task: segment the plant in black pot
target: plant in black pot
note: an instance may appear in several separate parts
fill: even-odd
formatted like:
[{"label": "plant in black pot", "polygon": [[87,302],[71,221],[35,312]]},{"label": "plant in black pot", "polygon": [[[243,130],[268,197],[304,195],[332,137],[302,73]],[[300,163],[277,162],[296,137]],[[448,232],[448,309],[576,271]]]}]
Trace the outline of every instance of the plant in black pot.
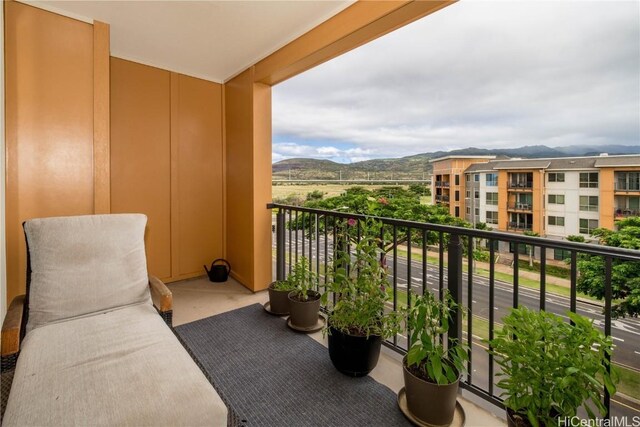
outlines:
[{"label": "plant in black pot", "polygon": [[406,394],[406,405],[411,415],[424,423],[432,425],[450,425],[455,415],[456,400],[460,377],[465,372],[465,363],[468,359],[467,347],[452,339],[450,345],[445,346],[446,336],[449,330],[449,323],[455,311],[461,308],[446,290],[441,300],[435,297],[433,293],[427,291],[424,295],[415,297],[407,317],[407,326],[410,333],[411,346],[403,361],[403,374],[406,388],[402,391]]},{"label": "plant in black pot", "polygon": [[[332,265],[329,272],[330,276],[323,299],[327,304],[329,292],[335,295],[335,303],[328,313],[328,325],[325,330],[328,334],[328,344],[331,361],[338,370],[346,375],[358,377],[367,375],[377,365],[382,341],[399,332],[403,317],[403,313],[385,310],[385,304],[389,299],[387,273],[382,264],[384,257],[379,238],[382,224],[373,220],[359,221],[360,239],[352,238],[357,224],[354,220],[350,220],[339,226],[338,241]],[[347,250],[347,245],[352,245],[351,251]]]},{"label": "plant in black pot", "polygon": [[488,342],[495,361],[501,367],[500,380],[497,384],[503,391],[504,403],[507,409],[508,425],[514,427],[568,425],[570,418],[576,416],[579,407],[583,407],[590,418],[595,419],[595,410],[601,415],[607,414],[601,395],[605,387],[612,396],[616,391],[615,384],[619,378],[610,361],[613,349],[612,339],[593,326],[593,321],[574,313],[566,313],[573,325],[553,313],[532,311],[524,306],[511,311],[503,320],[504,327],[496,332],[496,338]]},{"label": "plant in black pot", "polygon": [[301,257],[299,261],[294,266],[292,272],[287,279],[293,286],[293,290],[288,295],[290,316],[289,323],[293,329],[305,332],[315,329],[319,321],[319,314],[321,298],[321,294],[312,288],[317,281],[317,274],[311,270],[309,262],[306,257]]},{"label": "plant in black pot", "polygon": [[289,315],[289,301],[288,296],[291,291],[295,289],[295,285],[291,279],[291,275],[284,280],[275,281],[270,284],[268,288],[269,300],[269,305],[268,312],[275,315]]}]

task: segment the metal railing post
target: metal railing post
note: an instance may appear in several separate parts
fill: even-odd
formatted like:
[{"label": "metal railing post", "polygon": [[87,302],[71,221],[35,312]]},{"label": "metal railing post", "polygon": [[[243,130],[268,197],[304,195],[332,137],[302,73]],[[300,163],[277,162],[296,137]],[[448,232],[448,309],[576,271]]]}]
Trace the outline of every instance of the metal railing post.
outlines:
[{"label": "metal railing post", "polygon": [[[460,234],[450,234],[448,249],[448,289],[453,299],[457,304],[462,305],[462,296],[463,250],[461,242]],[[460,341],[462,338],[462,310],[460,307],[454,311],[449,328],[448,338],[450,347],[452,340]]]},{"label": "metal railing post", "polygon": [[276,214],[276,280],[280,281],[285,279],[284,275],[285,269],[285,216],[284,211],[281,207]]}]

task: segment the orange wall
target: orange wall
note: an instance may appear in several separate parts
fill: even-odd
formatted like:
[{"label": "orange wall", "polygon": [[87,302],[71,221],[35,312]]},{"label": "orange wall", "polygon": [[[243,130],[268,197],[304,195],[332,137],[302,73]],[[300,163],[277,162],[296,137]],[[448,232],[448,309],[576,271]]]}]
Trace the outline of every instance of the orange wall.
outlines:
[{"label": "orange wall", "polygon": [[147,215],[148,221],[145,236],[148,268],[150,273],[164,280],[171,278],[171,195],[170,178],[171,156],[171,84],[169,72],[112,57],[111,62],[111,212],[116,213],[139,212]]},{"label": "orange wall", "polygon": [[8,301],[25,290],[26,252],[21,224],[25,219],[47,216],[89,214],[94,212],[93,150],[94,130],[94,30],[92,25],[64,17],[16,2],[5,2],[6,144],[6,233],[7,255],[7,297]]},{"label": "orange wall", "polygon": [[178,74],[172,72],[172,143],[172,207],[171,211],[172,229],[172,263],[173,279],[198,276],[204,274],[203,264],[209,264],[215,259],[223,256],[223,155],[222,122],[222,85]]},{"label": "orange wall", "polygon": [[215,258],[223,257],[223,172],[222,85],[116,58],[111,59],[111,212],[142,212],[148,216],[146,235],[147,260],[150,273],[166,281],[173,281],[204,274],[203,264],[210,264]]},{"label": "orange wall", "polygon": [[[261,285],[254,281],[255,262],[254,219],[258,206],[254,201],[254,163],[258,157],[254,145],[254,94],[253,69],[249,69],[225,84],[226,170],[227,174],[226,187],[226,230],[227,236],[226,255],[233,267],[233,276],[250,289],[255,289]],[[265,204],[264,211],[268,211]]]}]

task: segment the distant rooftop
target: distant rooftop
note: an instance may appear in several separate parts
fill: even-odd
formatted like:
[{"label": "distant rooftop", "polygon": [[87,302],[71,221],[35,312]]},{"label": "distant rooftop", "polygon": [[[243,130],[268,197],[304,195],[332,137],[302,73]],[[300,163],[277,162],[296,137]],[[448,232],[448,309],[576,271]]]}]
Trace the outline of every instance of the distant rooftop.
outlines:
[{"label": "distant rooftop", "polygon": [[[518,159],[496,160],[474,164],[468,167],[464,172],[489,172],[495,170],[522,169],[568,170],[582,170],[595,169],[603,167],[640,167],[640,155],[608,155],[604,154],[599,156],[571,157],[536,159]],[[456,156],[449,156],[453,158]]]},{"label": "distant rooftop", "polygon": [[440,158],[431,159],[430,158],[429,163],[433,163],[446,160],[453,159],[494,159],[497,157],[494,155],[450,155],[452,156],[438,157]]}]

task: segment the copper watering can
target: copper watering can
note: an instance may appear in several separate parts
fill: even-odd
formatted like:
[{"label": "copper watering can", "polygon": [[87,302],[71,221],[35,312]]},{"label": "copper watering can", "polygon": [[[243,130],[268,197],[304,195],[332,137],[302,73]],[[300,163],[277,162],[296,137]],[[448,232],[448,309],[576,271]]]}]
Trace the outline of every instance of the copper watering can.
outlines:
[{"label": "copper watering can", "polygon": [[205,264],[204,268],[211,282],[224,282],[228,280],[228,277],[231,271],[231,267],[228,261],[221,258],[213,261],[213,262],[209,270]]}]

